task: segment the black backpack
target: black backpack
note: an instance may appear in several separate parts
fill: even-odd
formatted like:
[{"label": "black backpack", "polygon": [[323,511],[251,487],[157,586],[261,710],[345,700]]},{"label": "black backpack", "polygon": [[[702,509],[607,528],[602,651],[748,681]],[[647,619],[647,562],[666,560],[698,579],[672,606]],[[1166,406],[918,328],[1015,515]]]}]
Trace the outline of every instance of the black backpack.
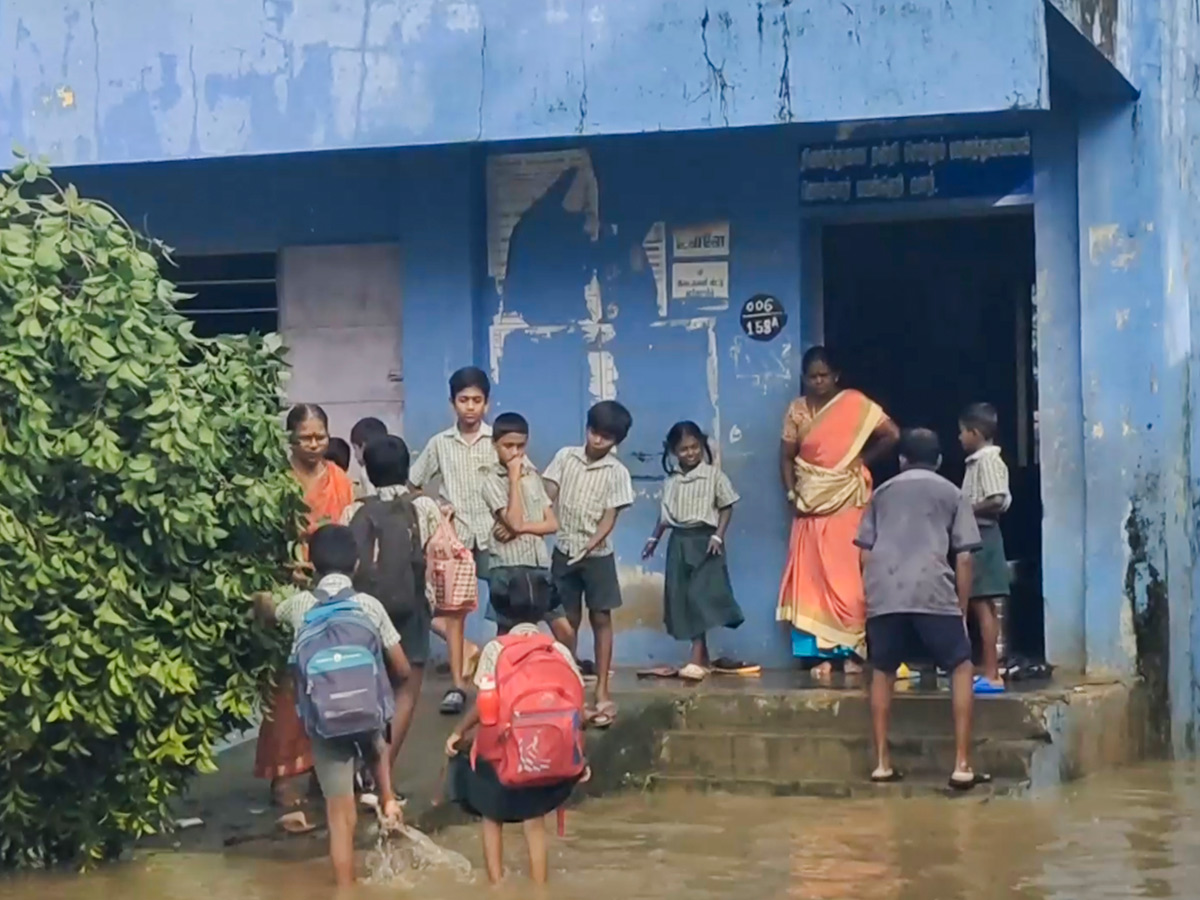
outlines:
[{"label": "black backpack", "polygon": [[426,604],[425,587],[425,563],[418,523],[418,515],[411,497],[401,496],[390,500],[368,497],[354,516],[350,526],[355,536],[360,558],[359,567],[354,579],[355,588],[376,598],[393,618],[410,614],[421,604]]}]

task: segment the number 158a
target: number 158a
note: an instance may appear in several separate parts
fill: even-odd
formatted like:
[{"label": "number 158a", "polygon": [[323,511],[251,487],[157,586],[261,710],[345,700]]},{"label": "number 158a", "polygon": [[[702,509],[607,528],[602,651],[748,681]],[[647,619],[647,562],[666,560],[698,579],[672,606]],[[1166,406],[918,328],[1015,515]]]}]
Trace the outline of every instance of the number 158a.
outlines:
[{"label": "number 158a", "polygon": [[777,332],[780,328],[779,316],[769,316],[771,317],[758,318],[746,321],[744,324],[746,334],[750,336],[762,336],[771,335]]}]

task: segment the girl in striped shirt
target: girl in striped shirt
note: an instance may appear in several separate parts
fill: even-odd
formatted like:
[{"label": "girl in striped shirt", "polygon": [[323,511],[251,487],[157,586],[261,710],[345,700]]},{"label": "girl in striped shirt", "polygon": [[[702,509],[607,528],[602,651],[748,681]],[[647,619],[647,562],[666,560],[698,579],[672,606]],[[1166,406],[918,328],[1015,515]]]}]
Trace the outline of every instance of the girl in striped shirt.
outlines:
[{"label": "girl in striped shirt", "polygon": [[[745,619],[734,597],[725,559],[725,538],[734,505],[739,498],[727,476],[715,466],[707,437],[695,422],[683,421],[672,426],[664,442],[663,465],[666,475],[659,521],[642,554],[645,560],[653,556],[664,533],[670,529],[665,571],[664,620],[667,632],[676,639],[691,641],[691,659],[677,674],[683,679],[698,681],[704,679],[713,665],[708,655],[707,632],[718,627],[737,628]],[[738,670],[741,666],[728,660],[718,660],[718,670]]]}]

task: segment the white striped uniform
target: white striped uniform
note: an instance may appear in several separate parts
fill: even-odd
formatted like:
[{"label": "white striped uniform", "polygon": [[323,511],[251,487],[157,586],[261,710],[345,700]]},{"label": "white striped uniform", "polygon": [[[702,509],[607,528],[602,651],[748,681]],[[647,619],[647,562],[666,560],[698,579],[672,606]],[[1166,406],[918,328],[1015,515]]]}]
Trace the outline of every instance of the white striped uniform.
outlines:
[{"label": "white striped uniform", "polygon": [[[588,461],[584,447],[568,447],[559,451],[545,471],[542,478],[559,486],[557,505],[559,522],[557,546],[566,556],[572,557],[583,551],[596,531],[602,517],[608,509],[621,509],[634,503],[632,480],[628,470],[611,452],[600,460]],[[597,557],[612,554],[611,540],[607,539],[590,554]]]},{"label": "white striped uniform", "polygon": [[672,527],[718,526],[719,511],[735,504],[740,499],[727,476],[717,467],[706,462],[702,462],[687,473],[676,472],[669,476],[663,488],[661,520]]},{"label": "white striped uniform", "polygon": [[478,438],[469,444],[455,426],[434,436],[429,442],[412,467],[409,480],[415,487],[423,487],[439,476],[441,480],[440,495],[454,508],[456,530],[459,537],[468,548],[487,550],[493,523],[493,515],[482,498],[482,471],[496,464],[497,459],[492,441],[492,429],[488,424],[482,424]]}]

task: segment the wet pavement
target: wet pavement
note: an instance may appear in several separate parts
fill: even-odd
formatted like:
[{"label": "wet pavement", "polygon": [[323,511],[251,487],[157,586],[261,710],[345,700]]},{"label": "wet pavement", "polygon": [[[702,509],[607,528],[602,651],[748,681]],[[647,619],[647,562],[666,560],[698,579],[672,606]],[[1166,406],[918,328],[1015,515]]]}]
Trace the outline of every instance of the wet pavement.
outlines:
[{"label": "wet pavement", "polygon": [[[943,900],[1015,897],[1024,898],[1195,897],[1200,877],[1200,770],[1192,765],[1153,764],[1089,779],[1049,795],[1031,798],[989,799],[828,800],[663,794],[631,794],[591,801],[569,816],[567,838],[552,841],[550,897],[569,899],[604,897],[715,900],[738,896],[762,898],[865,898],[871,900]],[[133,862],[115,865],[86,876],[41,874],[11,879],[0,887],[6,900],[108,900],[130,896],[182,900],[236,897],[246,900],[305,900],[332,896],[324,860],[289,860],[245,850],[231,853],[140,853]],[[410,872],[403,892],[416,891],[427,900],[459,899],[467,888],[449,871]],[[518,830],[511,828],[506,853],[513,874],[492,897],[529,897]],[[481,860],[476,827],[459,825],[437,835],[440,844],[463,853],[478,868]],[[362,898],[393,896],[401,889],[392,884],[359,888]]]}]

